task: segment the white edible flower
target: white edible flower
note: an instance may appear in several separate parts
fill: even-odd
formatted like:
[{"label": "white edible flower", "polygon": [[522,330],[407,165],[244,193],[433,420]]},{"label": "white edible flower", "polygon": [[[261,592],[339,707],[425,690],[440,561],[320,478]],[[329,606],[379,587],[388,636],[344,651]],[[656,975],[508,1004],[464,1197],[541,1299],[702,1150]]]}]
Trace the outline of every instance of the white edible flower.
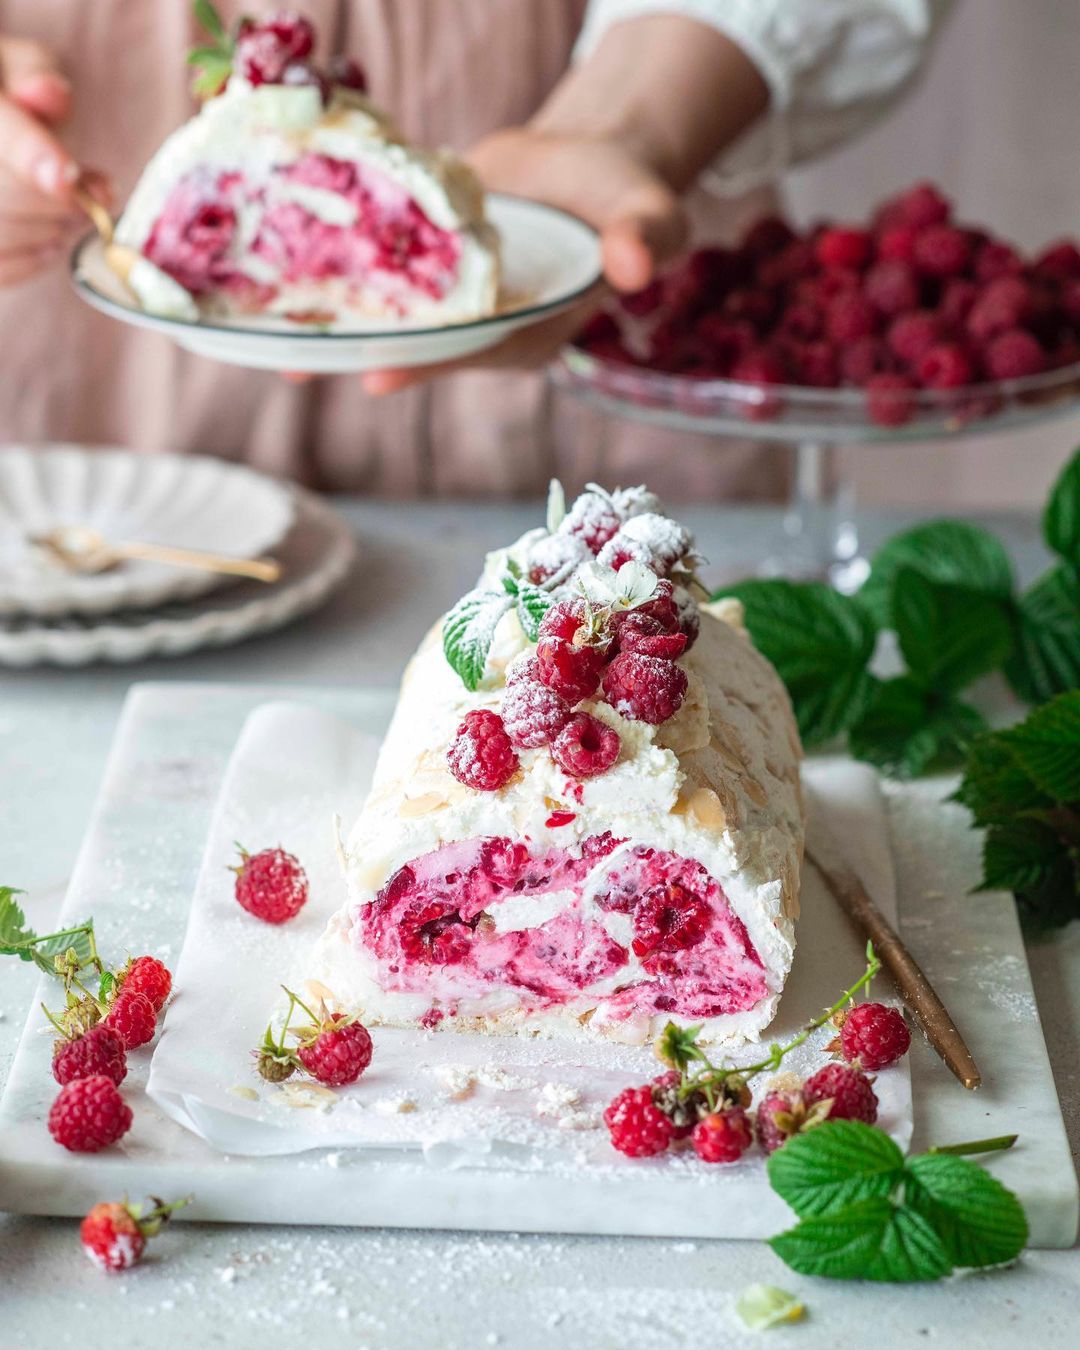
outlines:
[{"label": "white edible flower", "polygon": [[615,609],[632,609],[650,600],[656,592],[658,579],[654,572],[643,564],[631,561],[625,563],[617,570],[594,561],[581,566],[577,575],[578,582],[587,599],[599,607]]}]

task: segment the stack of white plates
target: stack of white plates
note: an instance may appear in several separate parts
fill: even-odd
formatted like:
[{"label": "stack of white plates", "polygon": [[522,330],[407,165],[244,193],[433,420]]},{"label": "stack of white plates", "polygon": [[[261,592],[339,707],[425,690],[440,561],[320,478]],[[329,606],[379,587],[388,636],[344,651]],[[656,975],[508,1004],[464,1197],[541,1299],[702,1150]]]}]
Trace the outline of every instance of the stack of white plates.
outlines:
[{"label": "stack of white plates", "polygon": [[[345,523],[317,497],[236,465],[204,457],[142,454],[66,446],[0,448],[0,664],[19,668],[44,663],[74,666],[97,661],[133,661],[156,655],[178,655],[203,647],[225,645],[283,625],[321,604],[347,573],[355,550]],[[68,573],[31,540],[55,527],[88,525],[113,543],[134,540],[244,558],[272,555],[283,565],[280,581],[270,584],[232,579],[205,571],[134,560],[94,575]]]}]

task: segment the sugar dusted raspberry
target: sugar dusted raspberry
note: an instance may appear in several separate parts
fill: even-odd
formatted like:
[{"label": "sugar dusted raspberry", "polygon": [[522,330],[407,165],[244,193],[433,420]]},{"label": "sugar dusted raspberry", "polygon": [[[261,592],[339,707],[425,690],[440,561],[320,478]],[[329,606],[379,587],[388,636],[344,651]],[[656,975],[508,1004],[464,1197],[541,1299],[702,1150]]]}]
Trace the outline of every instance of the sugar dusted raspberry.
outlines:
[{"label": "sugar dusted raspberry", "polygon": [[920,288],[917,275],[910,263],[900,260],[883,260],[875,264],[868,272],[865,280],[864,293],[872,305],[885,316],[892,317],[916,308],[919,304]]},{"label": "sugar dusted raspberry", "polygon": [[561,573],[565,579],[579,566],[594,556],[583,539],[576,535],[556,533],[537,540],[529,549],[527,564],[528,579],[537,586]]},{"label": "sugar dusted raspberry", "polygon": [[925,387],[935,389],[950,389],[962,387],[972,382],[974,370],[971,360],[964,348],[955,343],[945,342],[932,347],[919,358],[916,368],[919,381]]},{"label": "sugar dusted raspberry", "polygon": [[926,275],[934,277],[949,277],[964,274],[971,261],[971,240],[966,232],[952,225],[939,224],[927,227],[918,234],[915,241],[914,262],[919,271]]},{"label": "sugar dusted raspberry", "polygon": [[330,1015],[323,1023],[314,1038],[298,1047],[297,1055],[304,1069],[322,1084],[335,1087],[346,1086],[356,1081],[371,1062],[373,1048],[371,1036],[363,1025],[339,1013]]},{"label": "sugar dusted raspberry", "polygon": [[944,335],[944,328],[938,317],[930,311],[922,310],[899,316],[888,329],[887,338],[888,345],[895,355],[910,365],[916,364],[926,352],[941,341]]},{"label": "sugar dusted raspberry", "polygon": [[878,425],[892,427],[903,425],[911,419],[915,409],[915,383],[908,376],[894,372],[873,375],[866,382],[867,411],[871,421]]},{"label": "sugar dusted raspberry", "polygon": [[156,1012],[160,1012],[171,991],[172,979],[170,972],[162,962],[151,956],[143,955],[130,961],[118,976],[118,988],[126,993],[139,992],[148,997]]},{"label": "sugar dusted raspberry", "polygon": [[609,1130],[613,1147],[629,1157],[647,1157],[666,1151],[674,1136],[675,1128],[672,1122],[654,1103],[651,1084],[625,1089],[615,1097],[604,1111],[604,1120]]},{"label": "sugar dusted raspberry", "polygon": [[854,1006],[844,1015],[840,1031],[841,1050],[846,1061],[857,1061],[864,1070],[875,1072],[889,1066],[901,1058],[909,1050],[911,1038],[906,1022],[898,1009],[877,1003],[866,1002]]},{"label": "sugar dusted raspberry", "polygon": [[126,1076],[127,1066],[124,1042],[119,1032],[114,1028],[98,1023],[73,1040],[60,1040],[55,1045],[52,1062],[53,1076],[61,1086],[77,1079],[95,1076],[105,1076],[118,1086]]},{"label": "sugar dusted raspberry", "polygon": [[690,553],[693,547],[693,537],[687,528],[668,516],[652,512],[646,512],[627,520],[601,551],[598,561],[617,570],[627,561],[641,562],[662,577],[667,574]]},{"label": "sugar dusted raspberry", "polygon": [[1052,277],[1057,279],[1080,278],[1080,248],[1072,240],[1064,240],[1047,247],[1035,261],[1034,270],[1038,276]]},{"label": "sugar dusted raspberry", "polygon": [[886,342],[878,337],[868,336],[857,339],[840,351],[840,372],[845,382],[861,387],[867,384],[872,377],[895,368],[895,360]]},{"label": "sugar dusted raspberry", "polygon": [[617,634],[618,651],[635,652],[674,661],[687,647],[687,636],[680,631],[670,632],[657,618],[635,611],[629,611],[618,627]]},{"label": "sugar dusted raspberry", "polygon": [[62,1087],[49,1112],[48,1129],[55,1141],[72,1152],[96,1152],[114,1143],[130,1129],[133,1117],[131,1109],[123,1100],[114,1082],[103,1074],[74,1080]]},{"label": "sugar dusted raspberry", "polygon": [[622,518],[609,496],[589,489],[580,494],[570,507],[559,528],[560,533],[574,536],[582,540],[592,554],[597,554],[603,546],[616,532],[622,523]]},{"label": "sugar dusted raspberry", "polygon": [[103,1019],[102,1024],[111,1028],[119,1034],[126,1050],[132,1050],[150,1042],[153,1038],[156,1027],[156,1015],[153,1005],[145,995],[137,991],[129,992],[122,990]]},{"label": "sugar dusted raspberry", "polygon": [[80,1226],[80,1240],[88,1257],[98,1269],[109,1271],[128,1269],[139,1261],[145,1249],[146,1237],[137,1220],[125,1204],[115,1203],[101,1203],[94,1206],[83,1219]]},{"label": "sugar dusted raspberry", "polygon": [[307,877],[302,866],[295,856],[278,847],[265,849],[253,855],[241,848],[241,863],[232,869],[236,874],[235,897],[240,906],[255,917],[267,923],[280,924],[292,919],[307,902],[309,890]]},{"label": "sugar dusted raspberry", "polygon": [[878,315],[873,305],[860,294],[838,296],[830,302],[826,311],[826,332],[831,341],[840,344],[846,344],[875,333],[878,323]]},{"label": "sugar dusted raspberry", "polygon": [[621,653],[614,658],[604,673],[603,686],[605,698],[624,718],[659,725],[675,714],[681,706],[687,692],[688,682],[685,672],[675,663],[650,656],[633,653]]},{"label": "sugar dusted raspberry", "polygon": [[332,90],[330,81],[312,63],[305,61],[291,61],[282,72],[280,82],[283,86],[296,87],[310,86],[319,89],[321,102],[325,105],[329,103]]},{"label": "sugar dusted raspberry", "polygon": [[914,259],[914,247],[917,231],[908,225],[895,225],[881,231],[877,239],[877,256],[880,261],[899,261],[909,263]]},{"label": "sugar dusted raspberry", "polygon": [[877,1120],[878,1100],[869,1080],[864,1073],[848,1065],[833,1063],[821,1068],[807,1080],[803,1089],[804,1100],[810,1105],[831,1099],[828,1118],[859,1120],[871,1125]]},{"label": "sugar dusted raspberry", "polygon": [[552,636],[568,641],[572,641],[586,618],[585,602],[583,598],[575,596],[557,601],[545,612],[539,627],[539,637]]},{"label": "sugar dusted raspberry", "polygon": [[362,94],[368,92],[368,82],[365,70],[360,63],[353,58],[345,55],[334,55],[328,62],[327,73],[330,80],[335,84]]},{"label": "sugar dusted raspberry", "polygon": [[647,513],[663,513],[659,497],[641,484],[630,488],[618,488],[611,494],[613,503],[624,520]]},{"label": "sugar dusted raspberry", "polygon": [[518,769],[519,763],[501,718],[490,709],[474,709],[466,714],[447,753],[447,760],[450,771],[457,780],[468,787],[483,791],[495,791],[504,786]]},{"label": "sugar dusted raspberry", "polygon": [[571,717],[571,706],[558,694],[536,679],[517,678],[512,684],[508,683],[501,709],[503,723],[513,745],[520,748],[536,748],[551,743]]},{"label": "sugar dusted raspberry", "polygon": [[687,652],[695,644],[700,632],[700,612],[697,602],[686,588],[677,585],[674,590],[672,599],[676,612],[679,630],[687,639]]},{"label": "sugar dusted raspberry", "polygon": [[553,759],[564,772],[578,779],[594,777],[607,771],[618,759],[621,741],[617,732],[599,719],[585,712],[578,712],[569,719],[552,741],[551,750]]},{"label": "sugar dusted raspberry", "polygon": [[234,60],[236,69],[243,78],[256,87],[266,83],[272,84],[278,82],[292,57],[288,47],[283,45],[275,34],[264,27],[258,26],[242,35],[237,42]]},{"label": "sugar dusted raspberry", "polygon": [[984,355],[987,370],[991,377],[1004,380],[1021,378],[1041,373],[1046,367],[1046,357],[1037,339],[1030,333],[1021,329],[1012,329],[998,335],[986,347]]},{"label": "sugar dusted raspberry", "polygon": [[541,635],[537,647],[537,674],[541,683],[564,699],[571,707],[594,694],[599,684],[605,660],[605,651],[597,646],[577,645],[560,637]]},{"label": "sugar dusted raspberry", "polygon": [[693,1129],[692,1141],[695,1152],[704,1162],[720,1164],[735,1163],[753,1143],[753,1135],[748,1115],[742,1107],[734,1106],[705,1116]]},{"label": "sugar dusted raspberry", "polygon": [[869,232],[860,228],[836,226],[824,230],[818,238],[815,251],[819,262],[826,270],[837,267],[859,269],[869,261],[874,243]]},{"label": "sugar dusted raspberry", "polygon": [[280,11],[256,25],[274,34],[291,59],[302,59],[310,55],[313,50],[315,41],[315,31],[311,21],[295,11]]},{"label": "sugar dusted raspberry", "polygon": [[966,319],[966,330],[977,343],[986,343],[999,333],[1022,326],[1033,316],[1034,298],[1030,285],[1020,277],[1005,276],[990,283],[977,297]]},{"label": "sugar dusted raspberry", "polygon": [[686,950],[698,944],[708,931],[711,918],[711,910],[706,900],[678,882],[655,885],[645,891],[634,910],[633,921],[635,935],[632,942],[633,950],[649,970],[650,959],[658,954]]}]

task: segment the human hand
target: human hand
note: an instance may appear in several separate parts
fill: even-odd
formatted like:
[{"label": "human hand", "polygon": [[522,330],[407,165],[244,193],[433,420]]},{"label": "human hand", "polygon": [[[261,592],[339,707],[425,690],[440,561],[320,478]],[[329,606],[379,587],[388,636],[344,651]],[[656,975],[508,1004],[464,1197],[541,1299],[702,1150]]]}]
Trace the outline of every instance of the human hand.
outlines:
[{"label": "human hand", "polygon": [[[71,88],[48,49],[36,42],[0,37],[0,286],[18,284],[61,258],[80,222],[80,213],[72,197],[72,186],[80,177],[80,168],[54,133],[70,112]],[[105,202],[108,194],[101,176],[89,175],[83,183]]]},{"label": "human hand", "polygon": [[[636,291],[649,283],[659,266],[677,254],[687,240],[687,221],[677,196],[656,173],[613,138],[548,133],[529,127],[496,132],[475,146],[469,157],[486,188],[551,204],[584,219],[599,232],[605,284],[618,291]],[[545,364],[579,329],[605,289],[601,285],[575,307],[541,323],[521,329],[496,346],[466,358],[435,365],[369,372],[363,376],[363,387],[368,394],[388,394],[430,378],[464,368],[530,368]]]}]

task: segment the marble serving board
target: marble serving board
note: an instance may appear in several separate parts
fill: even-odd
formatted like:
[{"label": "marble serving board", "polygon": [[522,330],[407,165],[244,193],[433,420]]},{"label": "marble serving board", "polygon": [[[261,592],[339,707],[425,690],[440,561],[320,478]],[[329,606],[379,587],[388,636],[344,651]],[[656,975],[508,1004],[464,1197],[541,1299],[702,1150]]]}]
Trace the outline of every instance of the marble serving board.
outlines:
[{"label": "marble serving board", "polygon": [[[728,1227],[718,1215],[722,1194],[697,1175],[669,1177],[662,1186],[652,1163],[614,1179],[611,1168],[524,1163],[493,1168],[439,1167],[400,1150],[323,1148],[283,1157],[224,1155],[167,1117],[145,1096],[146,1056],[136,1056],[124,1091],[137,1103],[135,1128],[119,1148],[94,1157],[72,1157],[51,1146],[41,1120],[50,1096],[41,1019],[32,1013],[0,1112],[0,1207],[22,1212],[76,1216],[103,1195],[196,1192],[188,1217],[221,1220],[665,1235],[685,1237],[766,1235],[784,1226],[789,1215],[765,1187],[756,1223]],[[170,684],[135,687],[129,699],[68,902],[84,903],[99,881],[93,909],[107,945],[154,950],[176,963],[211,815],[231,750],[248,714],[281,690]],[[984,1069],[988,1087],[975,1097],[961,1090],[924,1046],[914,1047],[917,1126],[925,1113],[937,1143],[1019,1129],[1025,1146],[990,1163],[997,1175],[1018,1192],[1028,1211],[1034,1245],[1068,1245],[1076,1233],[1076,1187],[1018,932],[1004,896],[989,922],[958,922],[975,903],[962,896],[965,905],[942,906],[943,923],[932,939],[956,952],[959,979],[946,994]],[[304,690],[292,696],[374,732],[384,726],[393,701],[389,691]],[[957,893],[957,818],[952,832],[929,831],[925,847],[940,854],[941,873]],[[918,826],[918,802],[906,817]]]}]

